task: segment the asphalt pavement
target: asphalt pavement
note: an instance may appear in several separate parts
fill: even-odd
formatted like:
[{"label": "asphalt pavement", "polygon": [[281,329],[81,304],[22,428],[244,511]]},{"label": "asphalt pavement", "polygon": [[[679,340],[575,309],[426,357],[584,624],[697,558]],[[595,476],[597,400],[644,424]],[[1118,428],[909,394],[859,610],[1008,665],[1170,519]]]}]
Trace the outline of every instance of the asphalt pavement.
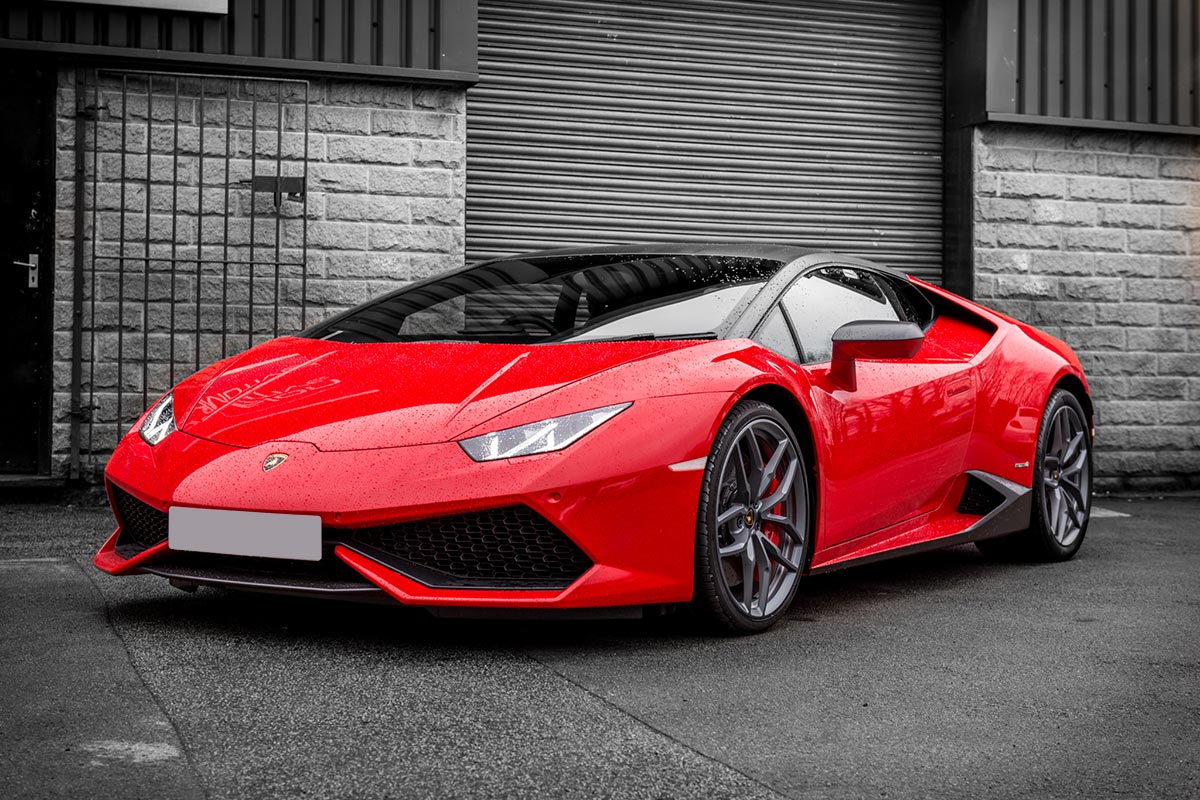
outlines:
[{"label": "asphalt pavement", "polygon": [[574,797],[653,798],[903,798],[1200,797],[1200,498],[1101,499],[1098,506],[1124,515],[1096,517],[1079,557],[1062,565],[993,563],[968,546],[808,579],[789,617],[767,635],[734,639],[705,637],[677,618],[597,622],[487,622],[435,619],[413,610],[202,590],[190,596],[151,576],[111,578],[90,567],[90,555],[112,528],[108,510],[90,505],[0,505],[0,796],[7,798],[426,798]]}]

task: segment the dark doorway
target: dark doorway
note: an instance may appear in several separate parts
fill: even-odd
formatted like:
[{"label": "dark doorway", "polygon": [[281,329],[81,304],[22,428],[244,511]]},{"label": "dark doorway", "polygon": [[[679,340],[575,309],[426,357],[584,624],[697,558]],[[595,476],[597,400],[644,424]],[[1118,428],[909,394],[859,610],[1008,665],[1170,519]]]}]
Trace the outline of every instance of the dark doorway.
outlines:
[{"label": "dark doorway", "polygon": [[20,63],[0,59],[0,108],[5,116],[0,125],[0,474],[47,473],[49,464],[50,330],[52,285],[53,173],[52,119],[55,73],[45,65],[31,64],[25,56]]}]

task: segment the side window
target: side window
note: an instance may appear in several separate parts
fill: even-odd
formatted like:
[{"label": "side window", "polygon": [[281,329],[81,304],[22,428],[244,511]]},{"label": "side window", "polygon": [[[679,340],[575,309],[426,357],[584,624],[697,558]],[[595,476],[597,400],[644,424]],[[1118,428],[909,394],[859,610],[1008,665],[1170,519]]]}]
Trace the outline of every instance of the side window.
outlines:
[{"label": "side window", "polygon": [[902,318],[915,323],[923,329],[927,329],[934,317],[934,309],[931,303],[919,289],[906,281],[888,276],[876,276],[884,290],[892,301],[900,310]]},{"label": "side window", "polygon": [[795,327],[808,364],[831,359],[832,335],[842,325],[852,321],[863,320],[896,321],[900,319],[896,308],[870,273],[852,268],[832,267],[819,270],[797,280],[783,296],[782,303]]},{"label": "side window", "polygon": [[801,359],[793,336],[780,308],[777,304],[767,316],[753,337],[758,344],[795,363],[799,363]]}]

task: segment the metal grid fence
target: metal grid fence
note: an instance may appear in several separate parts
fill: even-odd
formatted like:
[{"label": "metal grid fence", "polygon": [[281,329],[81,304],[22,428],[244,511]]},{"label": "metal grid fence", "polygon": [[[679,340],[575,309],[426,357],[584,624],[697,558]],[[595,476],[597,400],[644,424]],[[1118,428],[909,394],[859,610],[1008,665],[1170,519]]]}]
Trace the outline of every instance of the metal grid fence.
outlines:
[{"label": "metal grid fence", "polygon": [[72,391],[80,413],[73,423],[84,427],[73,436],[73,463],[87,462],[93,470],[130,424],[155,398],[188,373],[280,334],[306,326],[309,127],[309,84],[305,81],[186,74],[96,70],[87,74],[78,89],[79,110],[88,120],[85,138],[85,231],[76,244],[88,255],[74,312],[83,321]]}]

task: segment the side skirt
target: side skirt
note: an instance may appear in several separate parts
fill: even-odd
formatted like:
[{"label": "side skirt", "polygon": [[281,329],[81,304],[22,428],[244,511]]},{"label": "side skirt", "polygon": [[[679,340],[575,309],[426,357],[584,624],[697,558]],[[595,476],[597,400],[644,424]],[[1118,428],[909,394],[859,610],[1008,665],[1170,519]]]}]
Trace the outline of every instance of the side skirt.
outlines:
[{"label": "side skirt", "polygon": [[997,491],[1004,500],[993,510],[962,531],[921,542],[813,568],[808,574],[822,574],[850,567],[864,565],[890,559],[1003,536],[1022,531],[1029,527],[1032,515],[1033,492],[1031,488],[1025,487],[990,473],[972,470],[966,473]]}]

